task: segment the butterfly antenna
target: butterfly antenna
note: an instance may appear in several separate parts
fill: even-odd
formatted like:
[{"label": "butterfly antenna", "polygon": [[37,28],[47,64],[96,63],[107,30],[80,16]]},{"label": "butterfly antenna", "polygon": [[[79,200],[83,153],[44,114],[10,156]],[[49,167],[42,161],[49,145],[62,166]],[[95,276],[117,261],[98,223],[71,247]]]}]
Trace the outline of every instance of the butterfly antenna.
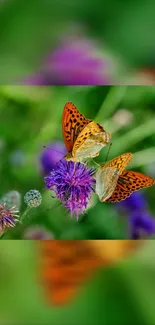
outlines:
[{"label": "butterfly antenna", "polygon": [[56,152],[64,155],[64,153],[54,149],[47,147],[48,146],[43,146],[43,148],[45,148],[49,150],[54,151]]},{"label": "butterfly antenna", "polygon": [[106,156],[105,163],[105,165],[108,159],[109,153],[112,145],[112,141],[109,145],[108,151]]}]

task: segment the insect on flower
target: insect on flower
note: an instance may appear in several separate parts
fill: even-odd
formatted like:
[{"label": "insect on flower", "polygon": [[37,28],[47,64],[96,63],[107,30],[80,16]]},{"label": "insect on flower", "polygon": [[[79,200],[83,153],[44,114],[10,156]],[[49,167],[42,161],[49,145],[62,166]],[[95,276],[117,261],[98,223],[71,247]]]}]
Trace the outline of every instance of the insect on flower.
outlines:
[{"label": "insect on flower", "polygon": [[44,178],[46,184],[46,188],[50,190],[55,192],[55,197],[59,199],[64,207],[71,211],[71,217],[75,212],[77,220],[80,213],[84,213],[91,198],[91,194],[94,190],[93,189],[93,185],[95,184],[95,180],[93,177],[95,170],[93,169],[89,169],[85,164],[78,162],[69,161],[62,159],[51,172],[50,175]]},{"label": "insect on flower", "polygon": [[98,268],[105,267],[125,257],[139,247],[141,241],[123,240],[101,240],[97,241],[91,240],[52,240],[48,241],[38,241],[39,253],[39,261],[37,271],[39,270],[39,276],[40,282],[43,286],[43,290],[48,303],[60,306],[69,303],[76,294],[77,290],[89,279]]},{"label": "insect on flower", "polygon": [[67,102],[64,108],[62,118],[62,128],[63,132],[64,140],[68,153],[65,157],[68,160],[79,161],[88,158],[92,158],[98,156],[101,149],[108,144],[111,139],[111,134],[105,131],[103,127],[99,124],[94,121],[85,118],[83,114],[78,111],[75,105],[70,102]]},{"label": "insect on flower", "polygon": [[119,202],[127,198],[134,192],[143,188],[153,186],[155,183],[155,181],[150,177],[138,172],[128,170],[124,170],[132,158],[134,156],[130,153],[125,153],[115,158],[109,162],[105,165],[101,165],[96,174],[96,192],[101,202]]}]

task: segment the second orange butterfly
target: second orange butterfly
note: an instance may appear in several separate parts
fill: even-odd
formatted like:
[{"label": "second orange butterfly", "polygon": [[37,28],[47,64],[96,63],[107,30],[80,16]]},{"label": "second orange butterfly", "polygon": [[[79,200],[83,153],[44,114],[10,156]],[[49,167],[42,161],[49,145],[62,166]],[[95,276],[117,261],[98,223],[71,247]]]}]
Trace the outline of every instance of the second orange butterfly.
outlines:
[{"label": "second orange butterfly", "polygon": [[133,156],[133,153],[125,153],[115,158],[105,165],[101,165],[96,174],[96,192],[98,195],[101,202],[119,202],[127,198],[134,192],[143,188],[153,186],[155,182],[152,178],[148,176],[138,172],[129,170],[124,170],[129,163]]}]

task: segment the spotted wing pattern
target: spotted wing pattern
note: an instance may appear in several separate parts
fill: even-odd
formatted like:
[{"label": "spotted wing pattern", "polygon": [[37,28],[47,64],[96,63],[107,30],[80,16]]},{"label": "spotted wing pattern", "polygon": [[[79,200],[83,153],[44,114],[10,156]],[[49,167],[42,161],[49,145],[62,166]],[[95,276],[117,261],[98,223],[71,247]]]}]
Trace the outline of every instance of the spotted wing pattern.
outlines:
[{"label": "spotted wing pattern", "polygon": [[87,125],[81,132],[78,137],[74,145],[73,151],[74,149],[74,151],[78,150],[79,147],[90,137],[94,135],[95,135],[105,132],[104,128],[95,122],[93,121]]},{"label": "spotted wing pattern", "polygon": [[65,105],[62,116],[62,128],[64,140],[68,152],[72,152],[73,146],[78,136],[85,127],[87,125],[90,123],[90,120],[86,119],[83,114],[82,114],[79,112],[74,104],[70,102],[67,102]]},{"label": "spotted wing pattern", "polygon": [[126,199],[127,198],[134,192],[143,188],[149,187],[154,185],[155,183],[155,181],[150,177],[138,172],[132,171],[123,171],[121,175],[118,180],[117,186],[116,186],[115,190],[112,195],[106,202],[113,202],[111,203],[119,202]]},{"label": "spotted wing pattern", "polygon": [[95,255],[95,253],[88,244],[87,241],[81,240],[82,241],[76,240],[60,240],[62,241],[55,240],[50,241],[40,241],[39,244],[41,247],[41,275],[42,283],[44,286],[44,293],[45,291],[48,298],[48,302],[57,305],[62,305],[68,302],[76,292],[78,288],[96,268],[100,266],[103,262],[100,256]]},{"label": "spotted wing pattern", "polygon": [[98,153],[104,146],[108,144],[111,139],[111,134],[105,131],[103,127],[97,123],[93,121],[91,121],[81,132],[78,136],[73,147],[73,157],[77,156],[86,158],[88,157],[92,157],[96,156],[96,153],[98,156]]},{"label": "spotted wing pattern", "polygon": [[129,152],[130,153],[124,153],[108,162],[104,167],[112,167],[116,168],[120,171],[120,175],[121,174],[129,163],[133,156],[133,154]]}]

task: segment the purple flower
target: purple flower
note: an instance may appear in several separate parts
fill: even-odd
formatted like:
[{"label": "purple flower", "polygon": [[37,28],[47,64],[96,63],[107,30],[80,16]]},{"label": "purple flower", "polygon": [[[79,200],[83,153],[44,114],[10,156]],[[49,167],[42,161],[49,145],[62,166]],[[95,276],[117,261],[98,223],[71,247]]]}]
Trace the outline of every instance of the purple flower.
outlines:
[{"label": "purple flower", "polygon": [[0,233],[4,231],[5,230],[6,230],[11,227],[14,227],[18,219],[18,211],[15,211],[14,208],[12,208],[10,209],[5,207],[5,203],[4,205],[0,204]]},{"label": "purple flower", "polygon": [[130,238],[135,239],[145,238],[155,233],[155,220],[148,211],[148,207],[147,202],[144,195],[143,194],[139,192],[134,192],[130,197],[123,201],[117,204],[117,208],[125,214],[129,221],[129,234]]},{"label": "purple flower", "polygon": [[58,162],[64,157],[67,152],[63,143],[58,141],[50,145],[42,151],[40,158],[41,166],[42,173],[45,175],[48,175]]},{"label": "purple flower", "polygon": [[70,40],[66,40],[59,45],[46,59],[42,66],[40,71],[33,76],[27,77],[24,82],[25,84],[38,85],[48,85],[52,84],[59,85],[98,85],[111,84],[111,75],[110,77],[111,64],[110,60],[104,55],[99,55],[96,50],[94,44],[91,44],[89,40],[85,39],[77,39],[77,38]]},{"label": "purple flower", "polygon": [[28,228],[27,228],[24,234],[24,239],[39,240],[52,240],[54,238],[52,234],[45,229],[44,227],[40,226],[32,226]]},{"label": "purple flower", "polygon": [[37,86],[42,85],[46,85],[46,79],[44,77],[44,73],[38,73],[38,74],[30,76],[28,76],[28,77],[24,79],[24,84],[29,85],[33,85],[31,86],[35,85],[39,85]]},{"label": "purple flower", "polygon": [[147,203],[145,198],[143,194],[139,192],[134,192],[130,197],[123,201],[119,203],[115,203],[117,204],[117,208],[119,208],[125,211],[126,212],[134,212],[136,210],[141,210],[143,211],[147,209]]},{"label": "purple flower", "polygon": [[132,239],[136,239],[145,238],[154,234],[155,234],[155,219],[147,212],[137,212],[139,211],[135,212],[130,216],[130,235]]},{"label": "purple flower", "polygon": [[55,197],[59,199],[64,207],[70,210],[72,217],[75,212],[77,220],[80,213],[84,214],[88,204],[90,200],[92,191],[94,191],[92,186],[95,184],[95,180],[93,177],[95,170],[93,169],[89,169],[86,165],[79,162],[77,163],[63,159],[56,165],[55,169],[51,172],[49,176],[45,177],[46,188],[50,190],[55,192]]}]

